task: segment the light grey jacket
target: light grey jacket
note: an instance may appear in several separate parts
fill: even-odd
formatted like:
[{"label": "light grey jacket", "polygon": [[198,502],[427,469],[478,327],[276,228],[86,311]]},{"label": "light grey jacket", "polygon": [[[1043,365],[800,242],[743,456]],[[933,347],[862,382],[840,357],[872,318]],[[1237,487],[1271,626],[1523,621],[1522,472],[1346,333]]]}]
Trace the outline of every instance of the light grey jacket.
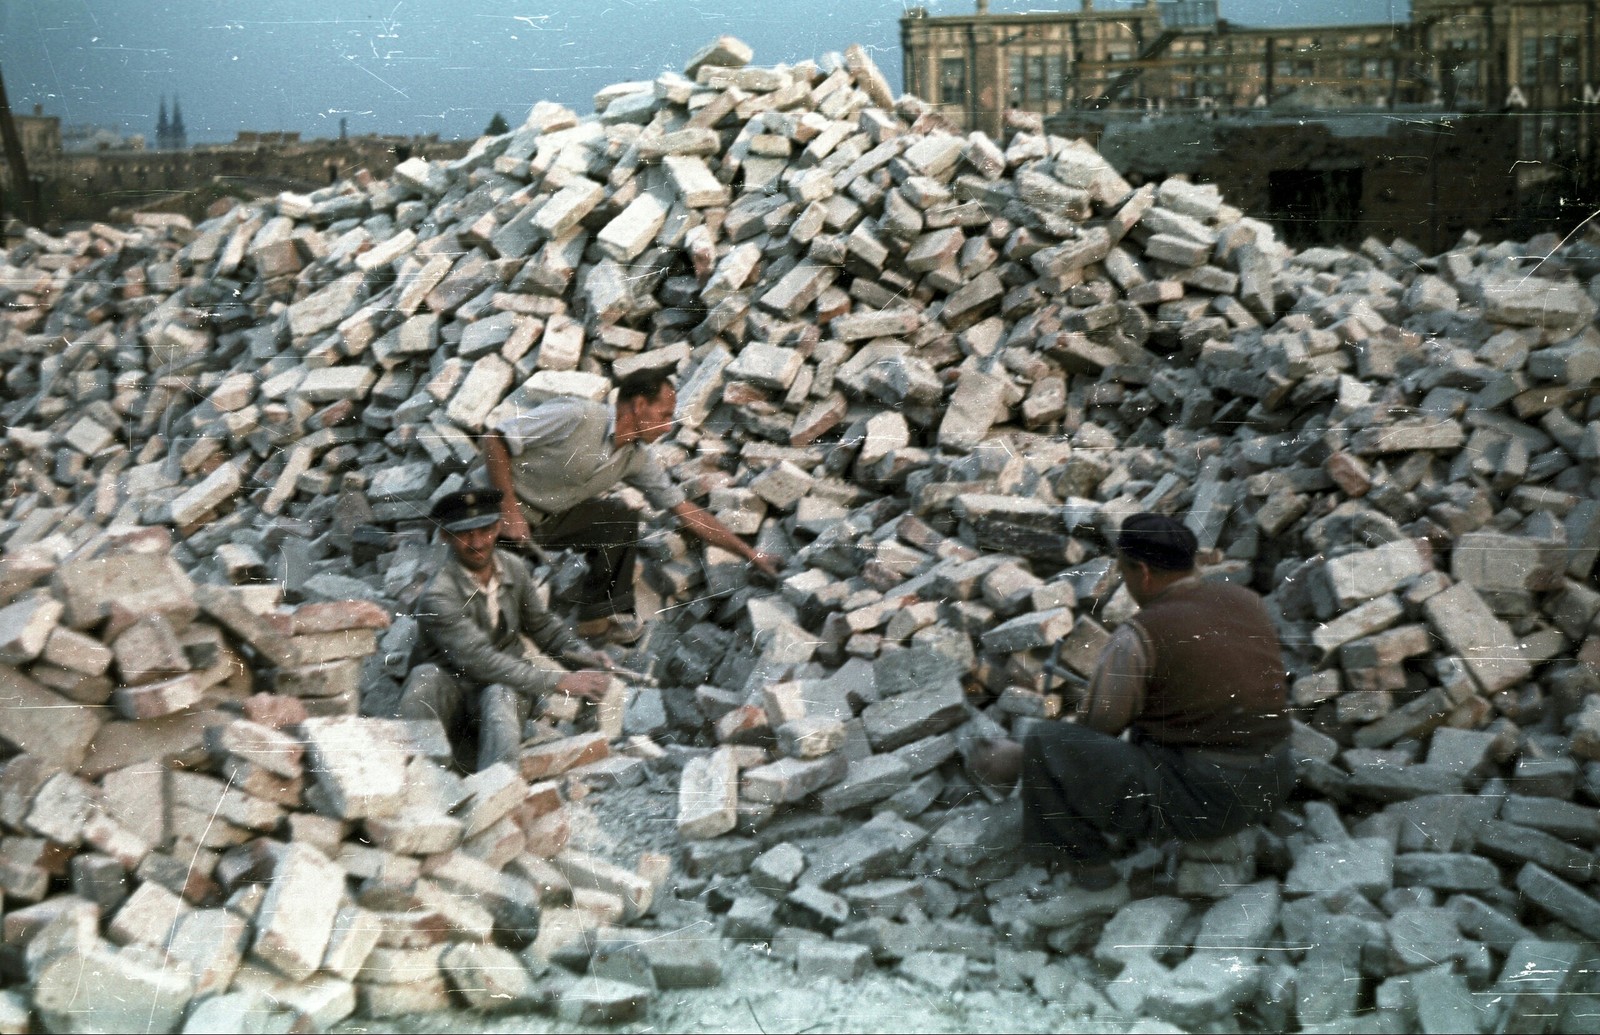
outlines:
[{"label": "light grey jacket", "polygon": [[526,659],[521,638],[528,637],[549,657],[583,665],[591,653],[587,645],[557,617],[548,613],[539,603],[531,575],[523,561],[504,550],[495,551],[501,579],[498,592],[500,619],[498,626],[491,626],[485,590],[463,566],[448,557],[424,590],[418,606],[418,621],[425,635],[437,649],[445,666],[462,678],[483,685],[500,683],[529,696],[551,691],[566,672],[555,666],[543,667]]}]

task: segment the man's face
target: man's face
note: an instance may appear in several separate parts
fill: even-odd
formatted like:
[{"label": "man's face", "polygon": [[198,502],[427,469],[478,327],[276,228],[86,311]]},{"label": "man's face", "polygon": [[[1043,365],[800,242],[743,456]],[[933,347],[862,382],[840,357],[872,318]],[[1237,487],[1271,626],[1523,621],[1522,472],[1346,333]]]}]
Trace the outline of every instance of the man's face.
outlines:
[{"label": "man's face", "polygon": [[1149,576],[1149,566],[1118,555],[1116,566],[1124,585],[1137,604],[1144,604]]},{"label": "man's face", "polygon": [[445,536],[455,558],[462,566],[475,573],[481,573],[491,569],[496,541],[501,527],[501,522],[497,520],[494,524],[482,528],[459,532],[446,532]]},{"label": "man's face", "polygon": [[654,398],[636,397],[630,401],[641,440],[647,443],[654,443],[672,431],[676,399],[675,389],[669,384],[665,384]]}]

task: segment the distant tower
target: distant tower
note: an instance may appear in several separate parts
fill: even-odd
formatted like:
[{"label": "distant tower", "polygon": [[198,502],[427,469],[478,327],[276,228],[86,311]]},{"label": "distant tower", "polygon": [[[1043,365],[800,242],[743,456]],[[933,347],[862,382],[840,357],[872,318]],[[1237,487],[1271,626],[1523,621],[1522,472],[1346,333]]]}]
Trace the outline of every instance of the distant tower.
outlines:
[{"label": "distant tower", "polygon": [[174,99],[172,121],[170,129],[172,141],[171,150],[187,150],[187,137],[180,105],[176,95]]},{"label": "distant tower", "polygon": [[156,149],[162,151],[183,150],[187,148],[186,130],[184,126],[180,103],[175,95],[171,118],[169,119],[165,99],[163,95],[160,104],[155,134]]}]

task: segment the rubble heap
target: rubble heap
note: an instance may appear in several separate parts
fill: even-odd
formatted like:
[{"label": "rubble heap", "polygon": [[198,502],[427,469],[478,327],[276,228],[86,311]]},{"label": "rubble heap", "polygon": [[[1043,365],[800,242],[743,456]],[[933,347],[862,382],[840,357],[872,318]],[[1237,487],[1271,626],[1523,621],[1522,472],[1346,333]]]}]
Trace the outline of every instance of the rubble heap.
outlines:
[{"label": "rubble heap", "polygon": [[0,1001],[0,1028],[27,1032],[30,1006],[44,1030],[271,1030],[301,1022],[323,1030],[356,1011],[377,1018],[446,1009],[453,991],[482,1010],[553,1008],[576,1023],[621,1019],[640,1011],[647,997],[641,989],[563,983],[550,975],[550,958],[602,919],[620,930],[647,912],[667,873],[665,857],[645,856],[633,872],[569,846],[568,795],[611,757],[606,733],[558,739],[530,752],[520,773],[504,763],[464,778],[451,770],[452,749],[439,722],[356,717],[356,679],[391,616],[367,600],[279,606],[280,586],[195,584],[174,561],[166,529],[98,533],[58,560],[49,556],[66,538],[53,535],[5,556],[9,604],[2,611],[0,736],[17,750],[0,773],[0,884],[5,894],[5,966],[28,982],[32,1000],[8,991]]},{"label": "rubble heap", "polygon": [[[231,650],[339,714],[292,727],[314,754],[319,721],[379,740],[402,728],[348,715],[355,701],[380,714],[413,677],[411,605],[428,570],[427,507],[474,476],[477,435],[504,415],[562,393],[603,399],[616,379],[648,367],[678,374],[680,428],[659,448],[690,495],[789,564],[777,589],[663,526],[648,573],[669,606],[632,663],[662,683],[631,688],[623,725],[637,756],[607,770],[608,783],[676,772],[683,853],[660,923],[715,918],[724,938],[768,942],[808,976],[851,977],[876,960],[944,991],[971,981],[1025,987],[1102,1019],[1154,1015],[1184,1026],[1344,1027],[1359,1013],[1430,1030],[1572,1027],[1588,1000],[1600,905],[1592,890],[1600,815],[1596,458],[1600,458],[1599,242],[1588,236],[1491,245],[1472,237],[1432,258],[1403,241],[1292,251],[1207,185],[1126,183],[1093,149],[1019,120],[1008,143],[957,133],[915,98],[894,98],[866,53],[769,70],[725,38],[676,74],[602,90],[590,119],[542,102],[515,132],[480,140],[464,158],[231,209],[194,228],[171,216],[28,239],[4,257],[7,498],[0,513],[0,649],[7,686],[117,710],[130,722],[184,723]],[[1138,509],[1183,515],[1202,542],[1208,575],[1254,585],[1281,618],[1305,798],[1269,829],[1130,861],[1141,894],[1073,890],[1015,862],[1014,829],[960,770],[967,743],[1058,717],[1069,704],[1046,658],[1081,676],[1133,602],[1111,580],[1107,535]],[[166,616],[184,671],[85,669],[135,633],[177,658],[148,609],[75,618],[64,572],[114,530],[154,524],[176,533],[162,561],[194,581],[196,633]],[[219,853],[214,866],[239,899],[273,895],[313,854],[364,885],[427,855],[408,895],[421,902],[438,855],[352,853],[342,823],[318,770],[308,835],[261,847]],[[574,892],[571,912],[545,911],[537,934],[598,975],[670,988],[694,947],[658,954],[610,940],[607,910]],[[418,981],[388,1001],[440,1006],[454,953],[486,952],[498,918],[439,922],[465,950],[423,951],[395,932],[385,981],[305,956],[304,965],[359,987]],[[360,625],[366,660],[297,683],[297,671],[339,660],[263,646],[350,632],[316,625],[319,606],[352,599],[400,616],[386,630]],[[6,942],[44,966],[96,936],[90,893],[29,907],[77,918],[70,929],[7,920]],[[40,760],[8,729],[22,801],[68,785],[82,802],[106,799],[71,757]],[[7,860],[88,840],[55,841],[22,804],[4,819]],[[593,762],[605,739],[568,737],[528,748],[521,778],[544,779],[549,758]],[[394,758],[428,759],[437,738],[409,732]],[[495,867],[542,886],[526,850]],[[427,788],[435,819],[470,798]],[[218,925],[262,923],[249,909],[213,912]]]}]

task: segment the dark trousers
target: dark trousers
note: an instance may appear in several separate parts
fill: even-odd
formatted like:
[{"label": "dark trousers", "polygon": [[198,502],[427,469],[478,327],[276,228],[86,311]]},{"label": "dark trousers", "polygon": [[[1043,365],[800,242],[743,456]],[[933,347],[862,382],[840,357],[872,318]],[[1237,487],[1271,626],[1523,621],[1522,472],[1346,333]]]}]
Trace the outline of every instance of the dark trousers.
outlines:
[{"label": "dark trousers", "polygon": [[1205,752],[1172,748],[1148,741],[1128,742],[1072,723],[1054,722],[1037,724],[1024,741],[1021,780],[1023,845],[1027,854],[1042,861],[1064,860],[1090,864],[1108,862],[1121,854],[1117,840],[1202,840],[1226,836],[1263,820],[1284,803],[1294,785],[1294,767],[1286,744],[1265,761],[1251,765],[1223,764],[1205,759]]},{"label": "dark trousers", "polygon": [[579,622],[634,611],[634,569],[639,530],[638,516],[620,501],[611,497],[585,501],[564,512],[547,516],[542,522],[531,526],[532,540],[542,546],[576,550],[583,554],[588,567],[587,574],[574,595]]}]

